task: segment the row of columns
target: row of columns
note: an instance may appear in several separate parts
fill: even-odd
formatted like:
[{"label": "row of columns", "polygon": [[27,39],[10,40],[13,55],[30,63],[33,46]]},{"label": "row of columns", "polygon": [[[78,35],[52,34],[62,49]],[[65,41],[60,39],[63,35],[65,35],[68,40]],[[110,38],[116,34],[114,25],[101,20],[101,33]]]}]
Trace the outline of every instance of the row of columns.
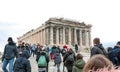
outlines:
[{"label": "row of columns", "polygon": [[[91,46],[91,37],[90,39],[91,35],[90,31],[84,30],[85,32],[85,45],[89,46],[90,44]],[[50,30],[50,45],[51,45],[55,44],[53,42],[53,27],[51,25]],[[59,29],[57,27],[56,32],[56,44],[59,45],[60,45],[59,40]],[[78,45],[83,46],[82,39],[83,41],[82,36],[82,29],[79,29],[79,31],[80,39],[79,37],[80,41],[79,39],[80,44]],[[62,40],[63,42],[62,41],[63,45],[66,44],[65,39],[66,41],[65,36],[65,27],[63,27],[63,31],[62,35],[63,33],[62,38],[63,38]],[[77,38],[77,36],[76,32],[77,28],[74,28],[74,43],[78,43],[77,40],[78,42]],[[69,32],[68,37],[69,35],[68,39],[69,37],[68,44],[69,45],[71,45],[71,27],[69,27]]]},{"label": "row of columns", "polygon": [[[27,42],[32,44],[36,43],[40,43],[40,44],[44,45],[49,43],[49,45],[53,45],[54,44],[53,41],[53,27],[51,26],[49,30],[46,32],[48,33],[46,33],[45,29],[43,29],[33,34],[26,38],[24,38],[24,42]],[[72,31],[71,31],[73,28],[69,27],[68,26],[69,31],[68,36],[68,45],[71,46],[73,41],[74,45],[76,43],[78,43],[77,40],[78,42],[77,37],[76,30],[79,30],[79,36],[80,36],[79,40],[79,46],[84,46],[83,41],[82,37],[83,39],[82,33],[83,35],[83,29],[79,28],[74,28],[74,33],[74,35],[72,35]],[[56,45],[64,45],[66,44],[65,40],[66,42],[65,35],[65,28],[67,27],[63,27],[62,34],[62,44],[60,44],[59,38],[60,36],[59,27],[57,27],[56,30]],[[85,37],[85,46],[90,46],[91,44],[91,34],[90,30],[84,30],[85,32],[84,31],[85,35],[84,34]],[[74,38],[72,42],[72,37],[73,36],[74,36],[73,39]],[[47,36],[45,35],[47,34]]]}]

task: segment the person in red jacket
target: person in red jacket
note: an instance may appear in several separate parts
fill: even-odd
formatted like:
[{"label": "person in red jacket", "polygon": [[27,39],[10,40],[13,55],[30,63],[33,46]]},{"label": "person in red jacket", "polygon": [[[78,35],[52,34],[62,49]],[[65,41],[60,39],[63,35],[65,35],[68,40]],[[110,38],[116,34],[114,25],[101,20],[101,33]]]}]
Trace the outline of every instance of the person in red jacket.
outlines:
[{"label": "person in red jacket", "polygon": [[65,48],[66,52],[68,52],[68,47],[65,45],[62,47]]}]

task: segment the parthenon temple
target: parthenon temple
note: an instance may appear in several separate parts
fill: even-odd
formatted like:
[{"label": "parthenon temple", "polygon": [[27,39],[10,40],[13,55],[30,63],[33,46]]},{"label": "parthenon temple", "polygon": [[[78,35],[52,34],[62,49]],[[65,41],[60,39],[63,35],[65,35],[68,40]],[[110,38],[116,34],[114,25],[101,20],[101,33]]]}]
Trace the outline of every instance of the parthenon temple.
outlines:
[{"label": "parthenon temple", "polygon": [[70,47],[75,45],[73,44],[78,44],[78,46],[82,48],[89,47],[91,46],[91,29],[92,25],[90,24],[87,25],[83,22],[80,23],[80,22],[67,19],[61,18],[50,18],[49,20],[44,23],[46,24],[43,24],[39,27],[35,29],[33,29],[30,31],[29,31],[21,36],[16,39],[18,39],[18,43],[22,42],[29,43],[32,45],[32,44],[36,44],[38,43],[42,45],[52,45],[61,46],[66,45]]}]

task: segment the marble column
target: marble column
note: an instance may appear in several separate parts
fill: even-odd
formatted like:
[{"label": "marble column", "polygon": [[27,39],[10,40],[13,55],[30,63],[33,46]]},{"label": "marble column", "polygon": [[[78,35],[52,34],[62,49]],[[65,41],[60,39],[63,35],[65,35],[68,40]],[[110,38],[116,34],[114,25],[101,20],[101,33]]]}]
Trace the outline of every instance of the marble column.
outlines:
[{"label": "marble column", "polygon": [[38,38],[38,31],[36,34],[36,42],[37,44],[39,39]]},{"label": "marble column", "polygon": [[43,45],[47,44],[46,43],[45,40],[46,42],[45,33],[45,29],[43,29]]},{"label": "marble column", "polygon": [[59,45],[59,30],[60,29],[56,28],[57,29],[56,34],[56,44]]},{"label": "marble column", "polygon": [[40,44],[42,44],[42,29],[40,32],[40,40],[41,40]]},{"label": "marble column", "polygon": [[80,29],[80,45],[82,48],[82,29]]},{"label": "marble column", "polygon": [[46,27],[45,30],[45,44],[49,44],[47,42],[48,40],[47,29]]},{"label": "marble column", "polygon": [[71,28],[69,26],[69,46],[71,46]]},{"label": "marble column", "polygon": [[85,40],[85,45],[88,46],[88,32],[89,31],[85,30],[85,37],[86,35]]},{"label": "marble column", "polygon": [[88,33],[89,39],[89,46],[93,45],[91,43],[91,31],[89,29],[89,35]]},{"label": "marble column", "polygon": [[65,45],[65,27],[63,27],[63,45]]},{"label": "marble column", "polygon": [[38,43],[40,43],[40,30],[38,33]]},{"label": "marble column", "polygon": [[78,43],[77,42],[76,32],[76,28],[74,28],[74,44]]},{"label": "marble column", "polygon": [[50,45],[53,45],[53,27],[51,25],[50,30]]},{"label": "marble column", "polygon": [[43,31],[41,29],[41,45],[43,45]]}]

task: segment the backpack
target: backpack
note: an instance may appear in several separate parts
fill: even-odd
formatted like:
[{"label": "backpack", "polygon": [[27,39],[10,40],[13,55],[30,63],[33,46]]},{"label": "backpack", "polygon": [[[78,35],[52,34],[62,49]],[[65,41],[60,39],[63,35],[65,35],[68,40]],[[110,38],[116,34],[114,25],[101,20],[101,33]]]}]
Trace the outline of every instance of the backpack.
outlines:
[{"label": "backpack", "polygon": [[70,62],[70,63],[74,62],[74,54],[70,54],[70,56],[69,54],[66,60],[66,62]]},{"label": "backpack", "polygon": [[47,66],[47,63],[45,55],[41,55],[39,58],[38,62],[38,66]]},{"label": "backpack", "polygon": [[27,59],[19,58],[15,61],[13,69],[14,72],[26,72],[26,67],[23,63],[24,59],[25,60]]},{"label": "backpack", "polygon": [[61,63],[62,59],[61,61],[61,57],[60,54],[56,54],[54,57],[54,62],[57,64]]},{"label": "backpack", "polygon": [[63,47],[62,52],[62,54],[66,54],[66,51]]}]

